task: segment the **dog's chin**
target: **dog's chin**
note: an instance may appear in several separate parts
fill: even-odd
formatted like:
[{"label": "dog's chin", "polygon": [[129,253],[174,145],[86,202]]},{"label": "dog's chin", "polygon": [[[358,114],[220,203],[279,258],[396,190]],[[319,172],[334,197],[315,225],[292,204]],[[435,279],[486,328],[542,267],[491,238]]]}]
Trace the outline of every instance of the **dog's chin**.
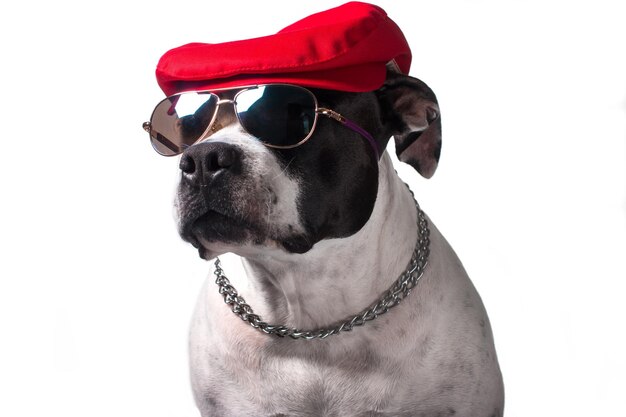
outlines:
[{"label": "dog's chin", "polygon": [[234,253],[241,256],[254,256],[274,251],[279,251],[291,254],[302,254],[308,252],[315,244],[305,235],[296,234],[285,236],[272,236],[267,233],[267,227],[249,223],[235,219],[214,211],[210,211],[199,217],[189,225],[181,227],[181,237],[198,249],[199,255],[202,259],[209,260],[228,252]]}]

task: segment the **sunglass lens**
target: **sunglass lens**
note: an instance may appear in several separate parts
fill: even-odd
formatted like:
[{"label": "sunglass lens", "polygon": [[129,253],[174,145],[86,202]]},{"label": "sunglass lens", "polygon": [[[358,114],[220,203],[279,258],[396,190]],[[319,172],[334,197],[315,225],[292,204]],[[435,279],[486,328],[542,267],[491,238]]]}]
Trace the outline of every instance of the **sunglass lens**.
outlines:
[{"label": "sunglass lens", "polygon": [[245,130],[269,146],[288,148],[298,144],[308,137],[313,128],[315,120],[315,98],[308,90],[294,86],[282,85],[268,85],[245,90],[237,95],[236,100],[237,113],[241,124]]},{"label": "sunglass lens", "polygon": [[191,92],[172,96],[167,98],[157,105],[151,119],[150,135],[154,149],[159,153],[166,156],[170,156],[179,154],[200,139],[206,131],[214,116],[218,100],[216,95],[208,93],[199,93]]}]

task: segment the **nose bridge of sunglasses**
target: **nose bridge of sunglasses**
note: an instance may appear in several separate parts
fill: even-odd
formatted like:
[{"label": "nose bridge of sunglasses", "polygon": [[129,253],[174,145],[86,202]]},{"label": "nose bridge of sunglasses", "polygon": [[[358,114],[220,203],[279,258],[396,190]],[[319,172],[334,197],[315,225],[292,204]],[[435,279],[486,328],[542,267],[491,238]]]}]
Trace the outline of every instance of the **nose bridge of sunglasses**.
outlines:
[{"label": "nose bridge of sunglasses", "polygon": [[219,99],[216,104],[216,113],[213,121],[206,136],[204,137],[209,136],[225,127],[235,123],[237,123],[236,109],[235,108],[236,103],[234,99],[227,98],[229,99]]}]

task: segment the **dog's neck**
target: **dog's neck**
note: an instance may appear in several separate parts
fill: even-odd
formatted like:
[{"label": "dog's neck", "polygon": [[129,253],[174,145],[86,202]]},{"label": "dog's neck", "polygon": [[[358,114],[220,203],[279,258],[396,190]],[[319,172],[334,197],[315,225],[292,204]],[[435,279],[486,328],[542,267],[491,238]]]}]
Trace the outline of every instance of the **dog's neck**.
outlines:
[{"label": "dog's neck", "polygon": [[253,297],[246,296],[257,313],[267,322],[308,330],[328,327],[357,314],[378,300],[406,268],[414,249],[417,237],[416,210],[412,197],[406,186],[396,175],[389,155],[384,153],[379,165],[379,185],[377,198],[371,217],[360,231],[347,238],[323,240],[305,254],[258,258],[244,258],[250,288],[254,293]]}]

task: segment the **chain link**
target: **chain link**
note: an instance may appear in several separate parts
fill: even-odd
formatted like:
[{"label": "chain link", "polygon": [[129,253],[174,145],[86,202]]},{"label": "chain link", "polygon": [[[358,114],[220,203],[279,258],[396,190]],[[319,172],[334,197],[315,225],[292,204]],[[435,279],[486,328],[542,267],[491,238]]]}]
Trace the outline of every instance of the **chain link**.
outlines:
[{"label": "chain link", "polygon": [[406,297],[417,284],[421,278],[428,261],[430,241],[429,236],[430,232],[426,218],[417,201],[415,201],[417,212],[417,221],[419,234],[414,252],[406,270],[400,276],[389,290],[377,302],[358,314],[335,327],[330,329],[302,330],[281,325],[270,324],[263,321],[260,316],[254,313],[252,308],[230,283],[221,267],[219,257],[215,261],[215,275],[217,284],[226,304],[230,306],[233,313],[256,329],[264,333],[281,337],[289,336],[294,339],[323,339],[329,336],[353,330],[354,327],[362,326],[367,322],[375,319],[397,305]]}]

